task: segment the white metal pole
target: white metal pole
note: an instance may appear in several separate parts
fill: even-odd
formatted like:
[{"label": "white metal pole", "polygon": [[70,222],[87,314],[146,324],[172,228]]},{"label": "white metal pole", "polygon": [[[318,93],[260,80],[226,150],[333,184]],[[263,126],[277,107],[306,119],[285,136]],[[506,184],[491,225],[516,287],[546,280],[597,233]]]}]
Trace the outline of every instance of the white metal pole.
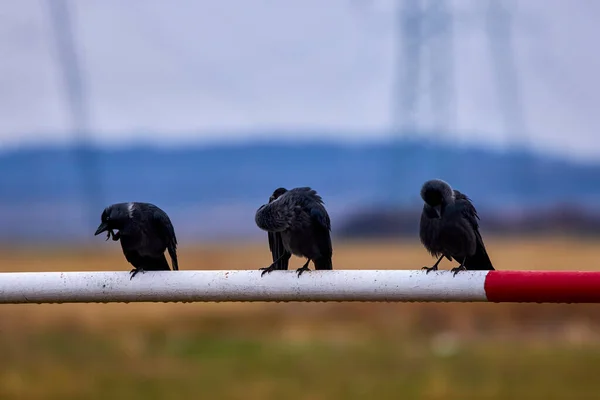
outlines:
[{"label": "white metal pole", "polygon": [[231,271],[167,271],[139,273],[131,280],[128,272],[34,272],[0,273],[0,303],[63,303],[86,302],[193,302],[230,301],[487,301],[484,284],[488,271],[464,271],[454,276],[448,271],[431,272],[408,270],[342,270],[305,272],[299,278],[294,271],[275,271],[261,278],[261,271],[235,270]]}]

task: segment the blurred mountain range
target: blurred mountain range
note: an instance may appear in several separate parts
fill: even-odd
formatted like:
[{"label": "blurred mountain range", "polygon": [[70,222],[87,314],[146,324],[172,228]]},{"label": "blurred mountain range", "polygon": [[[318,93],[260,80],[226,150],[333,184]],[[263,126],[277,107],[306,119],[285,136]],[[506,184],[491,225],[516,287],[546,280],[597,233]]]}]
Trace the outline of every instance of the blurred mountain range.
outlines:
[{"label": "blurred mountain range", "polygon": [[514,213],[566,204],[595,212],[600,209],[600,164],[583,164],[517,150],[501,152],[472,147],[466,148],[418,142],[377,143],[349,145],[313,141],[301,143],[245,143],[159,149],[150,147],[121,149],[63,147],[22,149],[0,154],[0,240],[90,240],[103,208],[110,203],[125,201],[146,201],[155,203],[170,214],[182,241],[196,239],[239,238],[262,234],[254,225],[254,212],[277,187],[312,186],[323,195],[334,222],[334,232],[349,218],[364,210],[418,209],[420,205],[419,189],[422,183],[429,178],[442,178],[469,195],[482,213]]}]

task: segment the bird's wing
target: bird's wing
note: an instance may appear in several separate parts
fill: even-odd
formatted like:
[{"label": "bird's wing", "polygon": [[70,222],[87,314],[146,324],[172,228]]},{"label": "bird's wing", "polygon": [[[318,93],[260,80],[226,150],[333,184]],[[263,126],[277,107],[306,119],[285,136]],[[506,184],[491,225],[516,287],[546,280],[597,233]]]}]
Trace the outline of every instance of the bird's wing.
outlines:
[{"label": "bird's wing", "polygon": [[174,228],[167,214],[163,211],[157,207],[153,210],[152,217],[152,222],[154,227],[164,241],[166,241],[167,249],[172,260],[173,270],[178,270],[178,262],[176,253],[177,245],[177,239],[175,233]]},{"label": "bird's wing", "polygon": [[475,208],[469,197],[460,192],[455,190],[455,196],[456,202],[461,208],[462,216],[472,227],[474,231],[477,243],[475,255],[466,260],[465,265],[468,269],[473,269],[494,270],[494,269],[484,244],[483,239],[479,230],[479,222],[478,224],[479,217]]},{"label": "bird's wing", "polygon": [[427,209],[425,205],[421,214],[419,230],[420,241],[428,252],[435,257],[439,257],[442,253],[441,249],[438,242],[439,228],[431,218],[427,214]]},{"label": "bird's wing", "polygon": [[479,225],[479,217],[477,212],[470,198],[457,190],[454,190],[455,197],[457,205],[459,206],[463,217],[467,220],[476,232],[478,233]]},{"label": "bird's wing", "polygon": [[324,228],[331,231],[331,224],[329,216],[327,212],[324,207],[320,204],[314,204],[310,209],[310,213],[311,219]]}]

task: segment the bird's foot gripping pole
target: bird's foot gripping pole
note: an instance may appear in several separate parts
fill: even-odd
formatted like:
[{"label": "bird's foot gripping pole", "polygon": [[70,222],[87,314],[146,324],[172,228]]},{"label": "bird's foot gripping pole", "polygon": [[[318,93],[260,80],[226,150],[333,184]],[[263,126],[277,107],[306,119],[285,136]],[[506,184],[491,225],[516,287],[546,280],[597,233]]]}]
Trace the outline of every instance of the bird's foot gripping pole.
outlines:
[{"label": "bird's foot gripping pole", "polygon": [[461,271],[465,271],[467,270],[463,263],[459,267],[453,268],[449,271],[453,273],[453,276],[456,276],[457,273]]},{"label": "bird's foot gripping pole", "polygon": [[423,266],[422,270],[426,270],[426,274],[427,274],[432,271],[437,271],[439,263],[440,263],[444,256],[442,255],[436,262],[432,267]]},{"label": "bird's foot gripping pole", "polygon": [[437,263],[431,267],[424,266],[422,269],[422,270],[426,270],[426,274],[427,274],[432,271],[437,271],[438,269]]},{"label": "bird's foot gripping pole", "polygon": [[145,270],[141,269],[137,269],[135,268],[130,271],[131,276],[130,279],[130,280],[139,272],[145,273]]},{"label": "bird's foot gripping pole", "polygon": [[265,275],[267,273],[269,273],[275,270],[276,268],[275,269],[276,262],[275,262],[268,267],[259,268],[260,271],[262,271],[261,276],[261,277]]},{"label": "bird's foot gripping pole", "polygon": [[[263,274],[269,273],[277,269],[276,266],[279,262],[285,258],[286,258],[286,254],[285,253],[276,260],[268,267],[264,268],[259,268],[260,271],[264,271],[261,273],[261,277],[265,275]],[[289,259],[289,255],[287,258]]]},{"label": "bird's foot gripping pole", "polygon": [[302,273],[306,271],[310,271],[310,268],[309,270],[308,266],[311,260],[309,259],[302,267],[296,270],[296,271],[298,275],[298,279]]}]

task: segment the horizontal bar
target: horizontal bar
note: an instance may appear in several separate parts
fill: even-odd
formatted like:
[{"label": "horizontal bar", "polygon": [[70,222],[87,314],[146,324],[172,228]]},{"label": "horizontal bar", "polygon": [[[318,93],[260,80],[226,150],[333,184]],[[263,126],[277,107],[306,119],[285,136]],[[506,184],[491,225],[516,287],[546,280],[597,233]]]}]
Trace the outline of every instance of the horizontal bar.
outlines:
[{"label": "horizontal bar", "polygon": [[449,271],[438,271],[427,274],[420,270],[356,270],[308,271],[298,278],[294,271],[275,271],[262,277],[260,271],[239,270],[235,271],[168,271],[139,273],[130,281],[128,272],[44,272],[0,273],[0,304],[31,303],[124,302],[205,302],[238,301],[343,301],[466,302],[479,302],[600,303],[600,272],[590,271],[463,271],[455,276]]},{"label": "horizontal bar", "polygon": [[131,280],[128,272],[36,272],[0,273],[0,304],[29,303],[134,302],[209,302],[232,301],[370,301],[465,302],[486,301],[484,282],[488,271],[464,271],[454,276],[450,271],[438,271],[427,274],[420,270],[355,270],[309,271],[298,277],[295,271],[275,271],[261,278],[261,271],[238,270],[232,271],[167,271],[139,273]]}]

